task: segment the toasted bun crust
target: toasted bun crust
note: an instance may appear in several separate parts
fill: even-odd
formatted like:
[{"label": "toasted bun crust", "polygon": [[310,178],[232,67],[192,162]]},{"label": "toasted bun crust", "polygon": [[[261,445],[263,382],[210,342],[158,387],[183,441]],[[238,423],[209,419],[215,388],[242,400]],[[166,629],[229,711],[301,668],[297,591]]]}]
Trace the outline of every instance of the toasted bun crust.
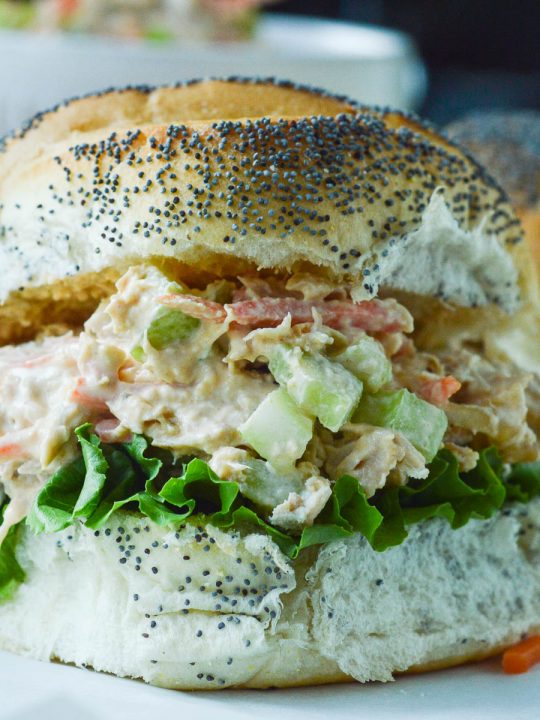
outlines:
[{"label": "toasted bun crust", "polygon": [[56,659],[176,689],[218,689],[226,687],[283,687],[344,681],[391,680],[395,674],[438,669],[490,656],[540,627],[540,502],[524,505],[510,506],[488,521],[472,521],[457,531],[438,518],[413,527],[405,544],[376,554],[360,535],[304,553],[291,564],[267,536],[237,534],[189,524],[176,532],[163,530],[135,514],[117,513],[107,527],[95,534],[82,526],[49,536],[25,535],[16,553],[28,576],[11,600],[0,607],[0,647],[44,659]]},{"label": "toasted bun crust", "polygon": [[[127,265],[153,257],[176,259],[183,273],[236,274],[250,268],[287,272],[301,267],[358,285],[357,296],[375,295],[381,285],[435,297],[461,305],[494,304],[511,311],[518,303],[517,254],[522,230],[503,193],[471,158],[419,120],[398,112],[364,108],[320,92],[274,81],[204,81],[172,88],[139,88],[114,91],[69,102],[51,112],[40,115],[6,141],[0,156],[0,266],[10,269],[0,277],[0,343],[29,337],[46,322],[77,322]],[[527,292],[523,275],[520,292]]]},{"label": "toasted bun crust", "polygon": [[451,124],[447,129],[450,136],[469,150],[485,167],[508,194],[522,222],[526,236],[538,267],[540,268],[540,112],[530,111],[511,112],[479,112]]}]

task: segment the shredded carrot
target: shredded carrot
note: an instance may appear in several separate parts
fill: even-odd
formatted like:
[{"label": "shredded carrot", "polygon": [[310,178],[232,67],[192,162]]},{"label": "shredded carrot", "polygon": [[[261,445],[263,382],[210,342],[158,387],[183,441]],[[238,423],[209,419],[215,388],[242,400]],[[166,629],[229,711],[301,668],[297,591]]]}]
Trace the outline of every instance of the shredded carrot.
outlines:
[{"label": "shredded carrot", "polygon": [[502,658],[502,666],[505,673],[510,674],[518,674],[527,672],[533,665],[540,662],[540,634],[526,639],[505,651]]},{"label": "shredded carrot", "polygon": [[439,377],[423,379],[418,388],[418,394],[430,403],[440,406],[445,404],[451,396],[455,394],[461,387],[461,383],[452,376]]},{"label": "shredded carrot", "polygon": [[92,396],[84,392],[85,383],[83,378],[78,378],[76,385],[71,394],[70,399],[71,401],[76,403],[87,409],[97,411],[108,411],[108,405],[102,400]]},{"label": "shredded carrot", "polygon": [[9,443],[4,445],[0,445],[0,458],[5,459],[10,459],[22,456],[24,453],[22,448],[19,444],[15,443]]}]

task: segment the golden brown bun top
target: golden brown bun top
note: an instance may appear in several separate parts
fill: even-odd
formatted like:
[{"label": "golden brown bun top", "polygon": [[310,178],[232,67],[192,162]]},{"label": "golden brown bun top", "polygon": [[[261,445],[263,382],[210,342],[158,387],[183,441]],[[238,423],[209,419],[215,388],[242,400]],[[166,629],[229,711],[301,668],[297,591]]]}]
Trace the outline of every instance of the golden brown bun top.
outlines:
[{"label": "golden brown bun top", "polygon": [[[76,323],[110,287],[112,282],[127,265],[156,257],[175,259],[186,274],[235,274],[254,268],[285,272],[307,268],[359,286],[359,292],[373,296],[382,285],[467,305],[492,303],[511,310],[517,304],[517,269],[521,228],[505,196],[474,160],[416,118],[398,112],[365,108],[344,99],[288,83],[235,79],[226,81],[205,81],[167,88],[136,88],[108,92],[69,102],[37,117],[6,141],[0,156],[0,266],[9,270],[0,279],[0,343],[30,335],[45,322],[63,320]],[[438,247],[433,264],[428,256],[431,242]],[[464,267],[474,255],[475,268]]]}]

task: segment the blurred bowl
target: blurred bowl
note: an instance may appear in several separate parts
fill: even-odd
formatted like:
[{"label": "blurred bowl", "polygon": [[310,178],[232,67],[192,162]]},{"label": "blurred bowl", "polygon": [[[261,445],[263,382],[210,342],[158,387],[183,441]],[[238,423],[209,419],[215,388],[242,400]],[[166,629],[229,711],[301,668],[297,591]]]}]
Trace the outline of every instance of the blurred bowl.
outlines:
[{"label": "blurred bowl", "polygon": [[239,44],[155,44],[96,36],[59,34],[45,35],[21,31],[0,31],[0,91],[3,99],[0,105],[0,133],[5,133],[35,113],[66,98],[113,86],[132,84],[162,84],[200,77],[237,75],[246,76],[274,76],[329,89],[369,104],[387,105],[407,109],[416,107],[422,100],[426,85],[426,72],[412,42],[405,34],[380,28],[309,18],[269,15],[262,18],[253,41]]}]

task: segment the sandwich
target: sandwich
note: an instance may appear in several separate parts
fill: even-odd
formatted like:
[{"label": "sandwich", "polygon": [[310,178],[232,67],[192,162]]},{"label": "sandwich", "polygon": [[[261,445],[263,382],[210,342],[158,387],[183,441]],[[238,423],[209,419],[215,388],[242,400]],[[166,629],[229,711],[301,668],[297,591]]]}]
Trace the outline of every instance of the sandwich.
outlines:
[{"label": "sandwich", "polygon": [[[540,472],[534,360],[537,281],[518,219],[506,196],[475,160],[426,123],[400,112],[362,107],[341,97],[280,81],[229,79],[158,88],[128,88],[74,100],[39,115],[4,141],[0,155],[0,468],[2,515],[0,557],[0,648],[46,660],[58,660],[174,689],[267,688],[346,681],[389,681],[397,674],[454,665],[493,654],[540,628]],[[513,351],[494,341],[506,327],[514,331]]]}]

